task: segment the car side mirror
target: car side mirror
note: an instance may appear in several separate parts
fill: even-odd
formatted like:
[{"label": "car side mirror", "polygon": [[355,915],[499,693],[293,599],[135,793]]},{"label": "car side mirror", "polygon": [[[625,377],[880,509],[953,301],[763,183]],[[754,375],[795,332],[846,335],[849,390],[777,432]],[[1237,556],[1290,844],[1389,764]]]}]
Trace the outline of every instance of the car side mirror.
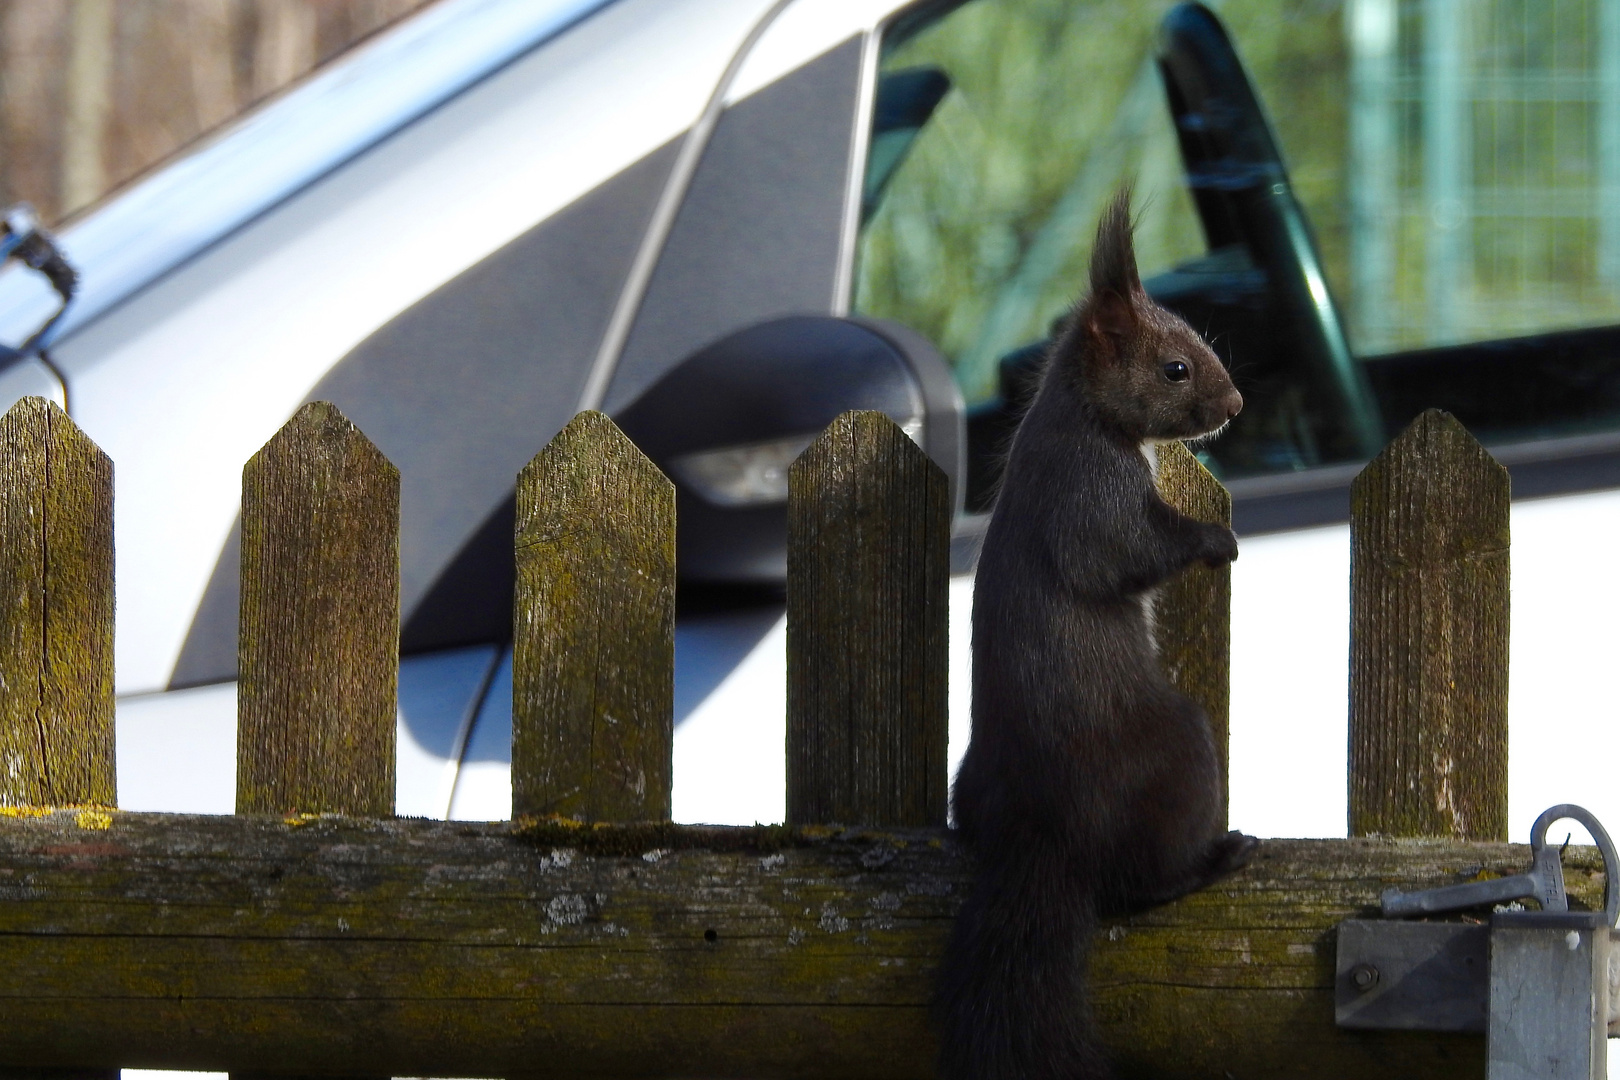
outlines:
[{"label": "car side mirror", "polygon": [[682,581],[775,584],[786,581],[787,467],[839,413],[853,409],[880,410],[900,425],[947,474],[954,513],[961,510],[964,443],[962,397],[947,362],[922,335],[892,322],[861,318],[788,316],[749,326],[707,346],[681,361],[614,417],[621,428],[677,486],[677,568]]}]

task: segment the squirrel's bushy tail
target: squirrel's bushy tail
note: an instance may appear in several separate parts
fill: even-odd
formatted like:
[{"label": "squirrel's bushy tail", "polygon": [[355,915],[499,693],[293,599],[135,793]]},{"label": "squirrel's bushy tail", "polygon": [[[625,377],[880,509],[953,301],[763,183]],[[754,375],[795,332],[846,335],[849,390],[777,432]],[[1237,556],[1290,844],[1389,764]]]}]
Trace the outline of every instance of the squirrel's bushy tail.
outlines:
[{"label": "squirrel's bushy tail", "polygon": [[1026,841],[981,852],[974,889],[957,917],[954,932],[943,959],[936,1015],[941,1034],[940,1077],[944,1080],[1104,1080],[1113,1076],[1096,1044],[1086,998],[1087,953],[1095,923],[1094,904],[1069,852]]}]

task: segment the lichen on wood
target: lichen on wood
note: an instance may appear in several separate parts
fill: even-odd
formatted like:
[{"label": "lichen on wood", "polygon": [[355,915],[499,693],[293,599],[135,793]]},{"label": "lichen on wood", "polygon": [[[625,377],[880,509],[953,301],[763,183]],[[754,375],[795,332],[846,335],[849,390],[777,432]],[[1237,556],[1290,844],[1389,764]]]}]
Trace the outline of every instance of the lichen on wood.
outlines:
[{"label": "lichen on wood", "polygon": [[787,819],[796,824],[943,826],[946,816],[948,597],[950,508],[947,477],[897,425],[881,412],[842,413],[790,467],[787,602]]},{"label": "lichen on wood", "polygon": [[113,641],[114,609],[112,510],[114,473],[110,460],[59,407],[40,397],[19,399],[0,419],[0,806],[115,804]]},{"label": "lichen on wood", "polygon": [[604,414],[588,410],[577,415],[519,474],[517,492],[512,761],[513,815],[558,815],[586,821],[660,821],[670,817],[673,725],[675,546],[675,493],[673,485]]},{"label": "lichen on wood", "polygon": [[[1215,568],[1199,563],[1188,567],[1160,588],[1153,600],[1154,635],[1161,665],[1174,686],[1202,706],[1208,716],[1223,775],[1227,773],[1229,743],[1231,566]],[[1157,485],[1162,498],[1179,512],[1201,521],[1231,525],[1231,495],[1184,444],[1174,442],[1155,447]]]},{"label": "lichen on wood", "polygon": [[1420,416],[1361,472],[1351,487],[1351,636],[1349,742],[1349,823],[1351,835],[1434,836],[1487,840],[1507,837],[1507,692],[1508,688],[1510,476],[1450,414],[1431,409]]},{"label": "lichen on wood", "polygon": [[399,472],[374,445],[329,402],[305,404],[243,469],[236,810],[240,813],[337,812],[388,816],[393,813],[399,624]]},{"label": "lichen on wood", "polygon": [[[936,963],[970,872],[948,834],[939,830],[736,830],[390,820],[113,814],[110,828],[87,832],[66,812],[0,819],[0,1061],[52,1066],[143,1066],[304,1073],[493,1076],[930,1077],[935,1054],[927,1015]],[[1096,1019],[1123,1076],[1275,1078],[1473,1080],[1483,1069],[1481,1039],[1340,1030],[1333,1025],[1333,929],[1342,918],[1371,914],[1385,885],[1420,888],[1524,870],[1530,858],[1524,845],[1438,841],[1268,840],[1251,866],[1197,895],[1099,929],[1091,966]],[[1576,902],[1599,905],[1603,884],[1595,849],[1570,848],[1565,873]]]}]

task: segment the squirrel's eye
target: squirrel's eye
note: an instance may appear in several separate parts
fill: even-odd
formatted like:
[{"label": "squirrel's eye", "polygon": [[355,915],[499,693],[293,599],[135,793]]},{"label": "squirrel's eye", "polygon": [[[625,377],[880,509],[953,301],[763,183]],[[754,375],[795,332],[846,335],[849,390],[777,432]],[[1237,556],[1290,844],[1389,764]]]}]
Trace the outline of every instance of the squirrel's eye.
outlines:
[{"label": "squirrel's eye", "polygon": [[1172,382],[1186,380],[1190,375],[1190,367],[1183,361],[1172,361],[1163,365],[1162,370],[1165,377]]}]

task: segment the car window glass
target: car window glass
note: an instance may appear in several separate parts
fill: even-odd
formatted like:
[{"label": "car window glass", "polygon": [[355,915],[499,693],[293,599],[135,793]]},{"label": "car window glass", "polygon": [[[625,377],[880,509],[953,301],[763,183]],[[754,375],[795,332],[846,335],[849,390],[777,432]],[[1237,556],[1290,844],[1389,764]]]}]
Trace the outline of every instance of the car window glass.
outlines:
[{"label": "car window glass", "polygon": [[[1356,354],[1364,355],[1620,322],[1620,48],[1603,49],[1602,41],[1620,35],[1620,4],[1612,0],[1243,0],[1218,5],[1277,131],[1295,193],[1306,208]],[[978,0],[950,11],[885,51],[883,75],[933,66],[949,76],[950,87],[903,162],[882,161],[893,172],[864,234],[855,306],[862,311],[901,319],[932,335],[959,366],[971,401],[991,383],[984,356],[1034,332],[1077,283],[1085,236],[1045,283],[1050,293],[1023,318],[989,317],[1029,256],[1035,238],[1085,170],[1136,176],[1146,204],[1140,247],[1145,274],[1202,249],[1159,100],[1139,124],[1126,105],[1152,51],[1154,31],[1169,4],[1122,5],[1090,0]],[[1130,144],[1113,170],[1102,169],[1108,135],[1122,130]],[[1101,197],[1074,215],[1093,218]]]},{"label": "car window glass", "polygon": [[1604,49],[1604,39],[1620,37],[1620,4],[1610,0],[1287,0],[1281,3],[1226,3],[1218,6],[1275,126],[1295,191],[1310,216],[1331,286],[1344,311],[1353,349],[1363,356],[1620,322],[1620,46]]},{"label": "car window glass", "polygon": [[1204,251],[1203,237],[1182,180],[1182,168],[1151,49],[1163,6],[1119,4],[1104,0],[978,0],[893,29],[884,42],[866,185],[867,205],[859,250],[854,308],[862,314],[894,319],[927,334],[953,363],[970,406],[996,396],[999,361],[1012,350],[1043,340],[1083,283],[1092,231],[1103,204],[1121,179],[1135,178],[1141,219],[1136,241],[1144,275]]},{"label": "car window glass", "polygon": [[1365,352],[1513,336],[1538,331],[1620,321],[1620,67],[1620,49],[1601,43],[1620,32],[1620,6],[1609,0],[1487,0],[1421,4],[1405,0],[1354,0],[1345,8],[1346,82],[1350,95],[1342,202],[1350,210],[1352,323]]}]

